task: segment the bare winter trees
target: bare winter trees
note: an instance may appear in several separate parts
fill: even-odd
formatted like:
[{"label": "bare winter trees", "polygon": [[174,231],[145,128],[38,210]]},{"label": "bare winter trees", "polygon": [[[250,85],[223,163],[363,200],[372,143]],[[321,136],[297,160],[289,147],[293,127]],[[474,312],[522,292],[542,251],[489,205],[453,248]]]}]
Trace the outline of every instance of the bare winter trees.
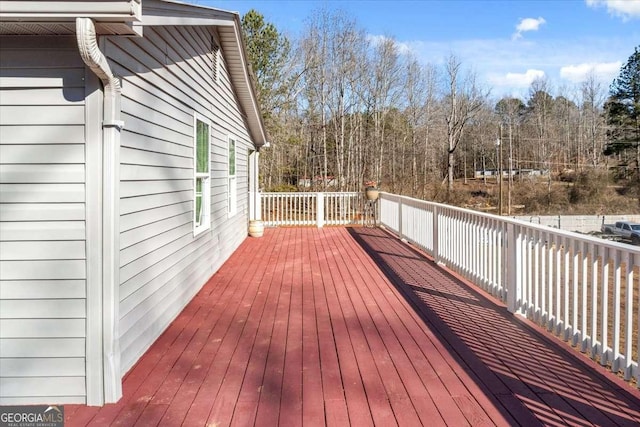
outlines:
[{"label": "bare winter trees", "polygon": [[487,94],[482,93],[476,82],[475,74],[469,73],[462,75],[462,64],[455,56],[451,55],[446,62],[445,69],[448,89],[445,95],[445,116],[447,139],[447,198],[449,199],[453,186],[455,158],[454,154],[463,135],[464,130],[468,123],[477,115],[487,98]]},{"label": "bare winter trees", "polygon": [[[256,71],[263,108],[276,144],[265,154],[262,182],[270,187],[281,187],[286,184],[307,188],[350,190],[361,188],[364,181],[370,180],[396,191],[425,197],[427,185],[448,176],[450,184],[457,173],[455,166],[455,152],[467,126],[487,98],[476,84],[474,75],[463,70],[462,63],[452,56],[446,66],[440,70],[430,65],[423,65],[392,38],[367,36],[357,23],[340,13],[322,9],[311,18],[293,50],[289,53],[289,42],[256,12],[251,10],[243,19],[251,60]],[[278,77],[281,85],[273,84]]]},{"label": "bare winter trees", "polygon": [[[565,88],[555,94],[548,79],[537,79],[531,85],[528,96],[492,100],[469,67],[454,55],[444,58],[443,65],[424,64],[411,54],[410,49],[390,37],[368,35],[353,19],[337,11],[320,10],[309,19],[299,37],[290,41],[254,12],[243,20],[251,60],[257,76],[262,105],[274,145],[264,152],[261,181],[267,189],[334,190],[360,190],[365,181],[375,181],[389,191],[425,198],[450,196],[455,179],[471,177],[491,169],[508,171],[509,189],[517,172],[551,172],[559,175],[568,170],[580,171],[605,165],[607,157],[602,154],[607,140],[603,103],[605,91],[593,75],[575,89]],[[496,147],[496,138],[504,143]]]},{"label": "bare winter trees", "polygon": [[[577,151],[583,154],[586,162],[592,167],[596,167],[602,163],[604,144],[605,141],[604,136],[605,125],[602,115],[602,107],[605,97],[605,93],[604,89],[592,72],[581,85],[580,90],[582,109],[581,136],[581,143]],[[584,169],[580,165],[579,170]]]},{"label": "bare winter trees", "polygon": [[299,176],[306,185],[325,188],[330,184],[342,190],[347,189],[362,173],[361,167],[363,153],[357,149],[358,135],[361,122],[355,114],[362,109],[363,103],[359,83],[363,70],[361,59],[363,55],[362,49],[366,42],[364,33],[356,27],[355,23],[344,16],[322,10],[308,22],[305,34],[300,42],[299,49],[300,58],[305,65],[303,80],[304,89],[297,100],[298,109],[304,112],[301,116],[307,128],[307,162]]},{"label": "bare winter trees", "polygon": [[307,137],[308,155],[303,170],[299,170],[299,181],[305,186],[323,188],[330,185],[341,190],[361,188],[364,181],[369,180],[395,187],[400,186],[409,178],[407,167],[413,168],[415,175],[412,191],[418,187],[418,152],[425,150],[417,129],[424,124],[426,99],[435,89],[427,87],[428,82],[419,63],[403,54],[397,42],[391,38],[381,37],[377,38],[367,37],[357,24],[341,14],[324,10],[318,13],[309,21],[298,48],[305,68],[304,89],[297,101],[298,108],[305,113],[301,115],[308,130]]}]

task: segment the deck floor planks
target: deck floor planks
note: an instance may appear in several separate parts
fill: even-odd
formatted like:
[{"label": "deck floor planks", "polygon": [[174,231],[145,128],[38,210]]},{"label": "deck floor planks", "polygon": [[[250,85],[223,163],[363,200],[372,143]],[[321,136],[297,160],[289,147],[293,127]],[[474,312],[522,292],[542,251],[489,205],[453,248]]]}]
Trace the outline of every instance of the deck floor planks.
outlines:
[{"label": "deck floor planks", "polygon": [[[334,277],[333,282],[337,302],[341,309],[348,335],[344,337],[352,347],[355,358],[364,388],[374,424],[388,426],[397,424],[388,396],[374,360],[374,355],[369,346],[365,337],[365,329],[371,327],[370,322],[362,323],[358,317],[358,312],[353,301],[350,297],[348,288],[351,286],[348,269],[343,257],[330,257],[329,270]],[[334,238],[328,240],[328,248],[334,253],[340,253]],[[335,233],[335,229],[329,229],[326,233]]]},{"label": "deck floor planks", "polygon": [[253,301],[245,300],[242,305],[249,310],[246,316],[240,315],[236,321],[242,325],[242,331],[227,367],[223,382],[211,408],[207,423],[213,425],[230,425],[243,382],[246,377],[249,363],[255,343],[257,334],[267,301],[271,283],[262,279],[264,271],[257,267],[262,262],[273,262],[277,258],[270,258],[265,250],[252,256],[252,262],[246,269],[248,273],[243,280],[247,281],[251,287],[257,290],[251,294]]},{"label": "deck floor planks", "polygon": [[[545,391],[549,386],[550,378],[548,372],[541,376],[537,374],[536,370],[526,366],[522,362],[523,358],[528,359],[537,358],[539,363],[533,365],[544,366],[549,366],[548,360],[540,360],[540,356],[546,349],[536,347],[535,343],[520,339],[520,335],[511,335],[511,340],[518,343],[528,350],[518,355],[508,351],[492,351],[490,356],[496,359],[496,365],[502,368],[494,368],[510,378],[519,378],[527,380],[523,382],[506,380],[512,392],[518,395],[535,399],[539,401]],[[500,337],[504,336],[505,332],[503,328],[493,327],[495,322],[486,321],[482,315],[476,318],[472,317],[468,320],[484,324],[486,333],[483,338],[484,345],[489,348],[499,350],[504,349],[500,344]],[[483,344],[475,337],[476,344],[469,343],[471,336],[467,338],[467,344],[478,351]],[[556,400],[554,407],[562,406],[566,408],[566,402]],[[485,313],[487,309],[470,314]],[[568,414],[575,412],[572,408],[568,408]],[[541,396],[532,396],[532,393],[539,393]],[[464,307],[459,312],[464,313]],[[493,344],[487,346],[487,341]],[[563,413],[567,413],[566,409]]]},{"label": "deck floor planks", "polygon": [[281,254],[282,258],[278,261],[280,265],[280,279],[276,279],[280,289],[276,305],[275,319],[268,352],[264,378],[259,397],[256,418],[256,426],[273,426],[278,425],[283,384],[282,383],[284,370],[288,323],[292,290],[293,264],[288,260],[293,256],[294,250],[291,244],[292,234],[295,229],[284,229],[283,237],[286,243],[285,250]]},{"label": "deck floor planks", "polygon": [[[195,304],[189,304],[177,319],[172,323],[172,327],[166,330],[151,347],[136,366],[137,368],[126,375],[123,382],[123,395],[132,397],[143,384],[165,353],[167,347],[173,343],[198,310],[199,306]],[[80,406],[73,412],[73,416],[66,420],[66,424],[73,426],[91,423],[106,425],[112,424],[128,400],[123,399],[116,404],[108,405],[102,408],[87,406]]]},{"label": "deck floor planks", "polygon": [[[400,300],[398,294],[386,284],[381,288],[376,285],[380,282],[381,277],[375,277],[372,272],[376,270],[370,260],[362,253],[356,251],[350,252],[348,246],[353,242],[343,241],[345,251],[351,258],[351,264],[354,265],[366,287],[360,290],[360,294],[367,306],[379,306],[381,310],[376,314],[380,317],[377,323],[383,325],[386,321],[389,328],[381,327],[380,333],[389,349],[399,373],[417,412],[422,424],[433,423],[445,423],[429,392],[429,386],[420,378],[426,375],[430,376],[434,369],[428,362],[428,355],[422,353],[409,331],[415,324],[416,319]],[[464,418],[459,411],[455,411],[457,416],[448,420],[459,425],[464,424]],[[422,336],[419,341],[428,340],[427,336]]]},{"label": "deck floor planks", "polygon": [[[349,412],[346,401],[345,391],[346,387],[343,382],[334,333],[328,305],[328,300],[326,289],[330,282],[329,274],[323,276],[321,264],[327,257],[322,251],[325,239],[324,232],[310,234],[309,240],[313,243],[309,250],[309,263],[312,273],[314,313],[317,331],[317,339],[320,377],[322,385],[322,391],[325,421],[328,426],[343,426],[349,424]],[[367,417],[361,419],[364,425],[371,423],[367,410]],[[306,393],[304,395],[306,399],[314,398]],[[351,407],[356,406],[353,402]],[[357,411],[351,410],[352,414]]]},{"label": "deck floor planks", "polygon": [[[91,406],[89,407],[81,405],[65,405],[65,425],[73,427],[74,426],[82,426],[89,425],[96,416],[103,408],[95,406]],[[68,412],[67,409],[73,409]]]},{"label": "deck floor planks", "polygon": [[[338,367],[342,382],[345,402],[347,407],[350,423],[358,423],[363,426],[373,425],[372,411],[370,408],[361,373],[349,335],[346,317],[342,310],[336,291],[334,280],[334,276],[331,272],[333,264],[330,260],[334,257],[331,252],[329,231],[325,230],[320,231],[322,238],[317,247],[320,263],[320,269],[323,279],[323,288],[325,295],[329,319],[331,319],[331,328],[335,342],[335,351],[337,355]],[[323,367],[323,371],[328,368]]]},{"label": "deck floor planks", "polygon": [[[561,395],[551,394],[546,393],[543,391],[560,384],[549,384],[555,381],[548,371],[540,373],[535,370],[531,370],[531,366],[548,366],[545,364],[534,364],[527,366],[522,362],[523,358],[536,359],[539,353],[535,351],[523,351],[519,355],[504,349],[500,344],[499,336],[495,336],[494,332],[500,335],[500,331],[496,328],[492,328],[493,322],[480,316],[475,318],[472,313],[468,318],[460,315],[465,312],[465,307],[458,301],[452,300],[451,305],[455,307],[457,311],[457,318],[465,320],[461,324],[461,328],[472,330],[474,329],[469,329],[473,322],[480,322],[486,326],[483,330],[486,332],[483,337],[483,341],[487,341],[493,344],[487,347],[498,350],[503,350],[500,352],[492,352],[492,356],[502,365],[508,367],[509,370],[519,373],[519,378],[525,378],[532,388],[536,395],[544,401],[553,400],[553,406],[560,415],[565,418],[567,422],[573,418],[578,419],[579,415],[573,406],[568,402],[562,399]],[[474,340],[476,343],[474,347],[477,348],[482,345],[478,337],[468,336],[467,342]],[[512,339],[517,340],[518,335],[514,335]],[[502,333],[503,337],[505,332],[503,328]],[[449,314],[453,311],[449,309]]]},{"label": "deck floor planks", "polygon": [[181,424],[185,417],[207,375],[210,364],[221,340],[212,337],[220,336],[225,323],[219,321],[225,313],[224,308],[235,309],[243,294],[244,288],[240,286],[233,286],[233,276],[226,280],[226,287],[221,289],[209,287],[205,287],[197,296],[203,300],[210,298],[217,302],[212,304],[208,317],[196,335],[195,339],[200,345],[200,351],[195,357],[185,378],[176,393],[161,421],[161,425],[172,425]]},{"label": "deck floor planks", "polygon": [[67,414],[68,425],[239,425],[373,425],[519,425],[635,425],[640,419],[640,398],[618,381],[593,370],[553,342],[532,332],[533,327],[507,313],[503,305],[438,267],[417,252],[380,229],[294,228],[267,230],[263,239],[248,239],[201,291],[128,374],[123,385],[124,397],[120,402],[100,408],[70,405]]},{"label": "deck floor planks", "polygon": [[[590,380],[584,373],[575,368],[566,357],[560,357],[550,351],[549,347],[543,345],[541,341],[525,340],[519,335],[512,335],[512,341],[518,343],[522,351],[518,352],[506,350],[507,361],[503,355],[498,357],[504,365],[509,367],[520,378],[524,378],[535,385],[531,386],[541,398],[555,408],[565,408],[561,411],[568,424],[582,417],[600,425],[618,424],[624,421],[618,418],[614,421],[598,409],[605,401],[603,394],[595,395],[592,390],[583,388]],[[496,327],[491,332],[494,336],[494,341],[499,344],[500,337],[504,335],[504,329]],[[562,391],[568,384],[573,389],[570,393]],[[548,393],[550,389],[556,390],[556,393]],[[488,326],[496,322],[486,322]],[[504,348],[497,344],[496,348]]]},{"label": "deck floor planks", "polygon": [[[279,424],[285,426],[301,424],[303,411],[303,326],[303,298],[302,294],[305,284],[302,272],[302,267],[306,262],[302,249],[303,234],[306,229],[297,228],[292,229],[293,237],[292,247],[293,251],[286,261],[292,264],[291,273],[291,294],[288,317],[286,346],[285,351],[285,360],[283,372],[280,402]],[[314,390],[309,390],[310,395]]]},{"label": "deck floor planks", "polygon": [[[314,287],[322,285],[314,278],[313,269],[310,262],[301,262],[302,283],[302,341],[302,425],[325,425],[325,410],[322,399],[318,399],[324,392],[322,381],[322,370],[320,362],[320,352],[318,323],[315,304]],[[305,230],[302,239],[302,260],[312,260],[311,251],[312,235]]]},{"label": "deck floor planks", "polygon": [[167,409],[168,405],[156,403],[147,405],[140,416],[136,421],[134,425],[136,427],[145,427],[150,426],[159,425],[163,416]]},{"label": "deck floor planks", "polygon": [[[421,373],[427,382],[429,390],[433,390],[433,399],[448,424],[453,425],[462,425],[467,423],[467,419],[460,407],[451,399],[451,395],[465,395],[465,388],[470,387],[472,392],[478,399],[482,399],[482,390],[472,384],[464,384],[455,373],[461,369],[456,361],[452,359],[449,352],[441,342],[439,337],[435,335],[434,330],[439,334],[446,332],[445,328],[436,325],[432,327],[432,331],[420,329],[414,337],[431,363],[435,375],[429,375],[428,371]],[[395,244],[395,239],[389,236],[380,235],[377,231],[369,230],[362,233],[371,233],[384,239],[390,239],[391,244]],[[405,292],[405,295],[419,307],[420,303],[416,295]],[[474,375],[477,370],[485,367],[479,361],[471,369],[470,375]],[[492,382],[492,388],[496,389],[503,385],[499,382]],[[420,335],[426,333],[430,341],[422,340]],[[410,253],[401,253],[402,257],[416,257]],[[425,348],[428,342],[435,347],[431,349]],[[386,247],[390,242],[385,242],[382,246]],[[484,405],[489,408],[492,405]]]},{"label": "deck floor planks", "polygon": [[232,276],[232,286],[237,288],[241,291],[236,294],[237,302],[231,305],[236,310],[224,310],[226,315],[221,317],[216,325],[216,329],[209,335],[207,346],[200,354],[202,363],[206,366],[206,374],[194,398],[184,421],[184,425],[204,425],[209,417],[222,383],[231,358],[238,344],[238,340],[251,307],[257,293],[257,287],[252,285],[251,278],[253,274],[262,274],[261,270],[257,268],[258,263],[246,263],[246,258],[254,258],[255,254],[251,253],[245,257],[244,262],[239,262],[236,268],[237,273]]},{"label": "deck floor planks", "polygon": [[[518,381],[511,381],[507,378],[516,378],[512,373],[513,365],[518,363],[518,359],[506,360],[496,353],[503,352],[503,347],[491,339],[491,335],[486,333],[481,338],[468,331],[473,331],[476,324],[491,325],[491,323],[476,315],[484,310],[468,311],[461,310],[455,298],[443,298],[443,293],[437,302],[431,302],[431,307],[436,307],[436,311],[444,321],[450,325],[459,325],[450,336],[451,341],[462,338],[462,342],[455,346],[463,352],[467,351],[466,346],[475,352],[483,355],[483,361],[490,361],[501,368],[503,380],[511,392],[522,396],[526,396],[533,400],[540,400],[540,396],[536,392],[542,389],[531,390],[532,386],[540,382],[538,378],[532,377],[533,381],[525,383]],[[441,277],[436,283],[447,283]],[[448,290],[454,294],[460,290]],[[441,301],[447,301],[448,305],[443,305]],[[531,357],[524,353],[523,357]],[[525,377],[530,372],[524,372]],[[482,329],[486,332],[487,328]]]},{"label": "deck floor planks", "polygon": [[[507,369],[505,365],[495,362],[496,358],[491,353],[491,346],[477,342],[475,336],[468,332],[473,324],[467,323],[467,317],[473,316],[478,307],[474,305],[475,310],[464,313],[459,313],[450,306],[444,306],[443,302],[455,301],[464,296],[469,297],[459,289],[451,289],[450,278],[434,269],[433,271],[427,270],[429,274],[425,277],[423,273],[424,267],[410,264],[414,263],[423,264],[426,260],[418,258],[412,250],[393,239],[389,242],[393,248],[387,248],[390,258],[394,259],[401,258],[393,265],[396,273],[416,283],[432,283],[437,284],[437,289],[426,292],[428,305],[425,305],[425,297],[421,298],[405,289],[405,291],[435,329],[466,362],[471,361],[470,369],[473,375],[482,375],[487,383],[485,389],[502,394],[512,392],[522,396],[527,396],[530,400],[537,401],[544,405],[540,398],[525,385],[518,381],[514,381],[515,387],[507,380],[496,378],[492,372],[486,368],[485,363],[491,363]],[[452,377],[448,377],[445,382],[449,391],[456,394],[462,391],[461,384]],[[468,349],[475,346],[475,351],[485,355],[483,359],[476,359]],[[454,331],[449,326],[461,323],[466,325]],[[377,230],[374,235],[388,240],[388,236],[381,236]],[[419,274],[419,278],[413,277],[411,273]],[[452,369],[447,375],[451,375],[456,370]],[[396,257],[395,250],[402,257]],[[468,336],[467,342],[462,338]],[[434,311],[438,316],[433,316]]]},{"label": "deck floor planks", "polygon": [[105,417],[106,413],[102,412],[96,418],[94,422],[98,423],[111,424],[115,426],[133,426],[151,400],[154,394],[164,382],[169,374],[172,367],[182,354],[195,333],[197,323],[202,322],[204,310],[198,306],[196,312],[173,342],[164,348],[157,347],[155,351],[162,355],[152,370],[132,395],[132,399],[128,403],[118,402],[121,411],[113,414],[113,422],[109,417]]},{"label": "deck floor planks", "polygon": [[265,306],[260,321],[244,379],[238,397],[238,401],[234,409],[234,414],[231,425],[241,426],[254,424],[260,395],[264,378],[269,347],[270,345],[276,310],[277,302],[280,292],[281,276],[275,277],[275,267],[278,263],[280,254],[279,245],[271,245],[273,251],[262,280],[267,285]]},{"label": "deck floor planks", "polygon": [[[430,379],[425,384],[429,390],[434,390],[434,386],[442,391],[433,394],[438,408],[442,413],[448,425],[460,425],[465,423],[465,418],[472,424],[491,422],[488,419],[489,414],[498,422],[513,424],[511,419],[505,417],[495,410],[484,413],[493,406],[488,400],[484,400],[483,391],[472,384],[464,386],[474,395],[475,399],[463,399],[453,398],[454,403],[442,398],[450,395],[446,391],[445,384],[437,379],[429,372],[435,372],[435,367],[420,366],[418,373],[419,377]],[[384,311],[388,316],[403,315],[403,325],[408,328],[407,333],[411,331],[408,337],[402,333],[401,347],[407,351],[412,351],[410,359],[419,364],[424,360],[430,360],[435,365],[447,365],[451,372],[459,371],[460,367],[454,359],[448,356],[449,352],[442,348],[435,352],[431,350],[422,357],[414,352],[422,350],[418,347],[432,341],[436,348],[440,345],[439,340],[434,336],[430,335],[429,331],[419,326],[420,319],[410,306],[403,304],[404,300],[400,301],[401,297],[399,292],[392,293],[384,285],[378,285],[377,291],[373,290],[371,294],[376,296],[379,301],[384,295],[388,301],[398,303],[391,309]],[[355,252],[359,258],[358,264],[372,263],[370,258],[365,257],[365,254]],[[465,390],[459,387],[461,383],[452,388],[465,395]],[[383,283],[379,280],[367,280],[366,283]],[[476,401],[484,403],[484,411]],[[373,269],[377,275],[382,274],[377,270]],[[453,383],[459,383],[453,377]]]},{"label": "deck floor planks", "polygon": [[[467,348],[481,354],[481,361],[491,367],[495,371],[509,374],[515,380],[505,379],[512,392],[522,397],[523,401],[533,409],[546,407],[547,412],[551,408],[551,412],[544,415],[546,422],[565,424],[580,424],[585,419],[602,424],[625,424],[631,420],[621,414],[623,408],[602,412],[597,408],[609,405],[586,384],[602,382],[590,375],[583,365],[581,370],[574,368],[576,355],[569,356],[565,351],[558,352],[557,344],[548,345],[549,341],[535,338],[509,315],[503,315],[499,327],[493,327],[497,323],[488,319],[472,318],[478,312],[489,313],[488,318],[495,312],[486,302],[490,298],[483,298],[482,310],[472,309],[464,304],[459,294],[466,291],[459,286],[457,290],[447,289],[446,285],[449,280],[435,269],[430,269],[438,275],[443,276],[420,281],[438,283],[439,292],[416,292],[426,304],[438,316],[429,316],[440,320],[441,325],[438,329],[448,325],[454,331],[446,338],[455,349],[457,341],[462,340],[462,349]],[[385,248],[391,259],[396,255],[403,255],[390,262],[396,269],[403,270],[399,265],[406,263],[407,253],[398,247],[390,248]],[[432,295],[443,295],[443,291],[452,293],[446,300],[448,307],[439,307],[440,301]],[[407,271],[412,269],[405,267],[402,280],[406,281],[405,285],[416,281]],[[517,342],[518,346],[505,346],[505,334],[511,340]],[[606,395],[610,395],[605,379],[602,390]],[[482,331],[477,329],[478,324],[486,325]],[[491,351],[479,350],[483,345]],[[484,341],[494,341],[491,346]],[[415,270],[429,270],[421,267]],[[513,399],[498,399],[502,401],[508,401]],[[583,378],[577,380],[577,375]],[[567,385],[573,385],[568,390]]]},{"label": "deck floor planks", "polygon": [[[202,317],[193,320],[185,326],[185,330],[189,332],[189,341],[186,334],[183,338],[184,344],[174,345],[180,340],[180,336],[173,343],[169,341],[165,342],[161,339],[154,344],[157,352],[166,352],[162,358],[153,367],[153,375],[157,381],[145,381],[132,396],[139,396],[137,400],[153,405],[153,398],[157,396],[162,399],[160,404],[166,409],[171,408],[167,403],[172,401],[176,393],[184,383],[184,379],[193,367],[193,362],[184,357],[191,354],[187,352],[187,348],[199,342],[206,344],[211,325],[216,324],[216,319],[227,314],[227,308],[234,309],[242,295],[242,288],[232,286],[232,281],[237,274],[242,274],[242,270],[234,269],[228,274],[221,276],[221,283],[220,292],[231,299],[221,298],[220,302],[212,306],[204,303],[211,294],[205,287],[201,290],[190,304],[199,309],[197,315]],[[130,407],[125,407],[121,413],[117,415],[117,423],[121,425],[132,425],[139,414],[139,405],[135,404]],[[172,374],[177,377],[174,382],[169,380]],[[180,351],[178,360],[174,356],[174,352]],[[178,363],[182,357],[183,364]],[[218,312],[212,309],[218,307]],[[165,399],[166,393],[170,396]],[[176,414],[173,410],[170,414]],[[236,263],[231,265],[237,267]],[[165,350],[168,346],[169,351]]]},{"label": "deck floor planks", "polygon": [[[407,381],[403,381],[399,371],[411,367],[410,361],[403,357],[404,352],[401,346],[396,346],[393,350],[387,348],[393,345],[396,338],[390,327],[388,320],[383,314],[384,308],[393,309],[379,304],[373,299],[367,285],[373,278],[362,270],[360,263],[352,258],[351,253],[355,249],[348,244],[354,241],[347,242],[343,239],[337,239],[340,252],[345,254],[344,260],[348,270],[349,279],[345,281],[350,298],[359,314],[360,323],[371,327],[364,327],[365,336],[372,354],[396,418],[400,425],[420,425],[421,421],[414,404],[422,405],[422,399],[428,396],[424,388],[415,383],[411,393],[420,402],[413,402],[406,387]],[[408,377],[416,379],[416,371],[410,370]],[[398,355],[395,359],[402,360],[394,360],[392,354]]]}]

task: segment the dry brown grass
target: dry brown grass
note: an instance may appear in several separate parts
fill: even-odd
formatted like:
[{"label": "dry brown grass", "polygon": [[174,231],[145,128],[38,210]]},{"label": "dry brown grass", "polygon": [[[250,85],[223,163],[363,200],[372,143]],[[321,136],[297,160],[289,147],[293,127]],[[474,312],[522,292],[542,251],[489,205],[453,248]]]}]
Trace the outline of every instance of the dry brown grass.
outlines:
[{"label": "dry brown grass", "polygon": [[[553,181],[550,192],[547,180],[542,178],[526,178],[521,180],[515,179],[513,183],[512,194],[512,214],[535,215],[591,215],[640,214],[640,205],[635,191],[628,190],[635,187],[633,183],[614,185],[593,184],[593,182],[581,183]],[[461,181],[454,182],[454,190],[451,194],[449,200],[450,204],[493,213],[498,212],[499,198],[499,188],[494,177],[485,184],[482,180],[468,180],[466,185]],[[435,201],[446,202],[446,192],[438,183],[433,185],[427,192]],[[507,214],[508,186],[506,180],[503,184],[503,212]],[[578,189],[575,185],[582,186]]]}]

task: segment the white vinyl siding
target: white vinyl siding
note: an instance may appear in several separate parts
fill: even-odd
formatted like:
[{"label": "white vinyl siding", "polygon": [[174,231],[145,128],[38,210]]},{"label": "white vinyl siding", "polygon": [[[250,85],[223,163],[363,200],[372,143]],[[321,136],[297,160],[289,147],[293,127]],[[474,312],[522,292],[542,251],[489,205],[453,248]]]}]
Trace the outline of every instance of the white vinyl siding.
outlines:
[{"label": "white vinyl siding", "polygon": [[[120,342],[123,374],[133,365],[242,241],[247,235],[247,215],[246,178],[247,169],[245,152],[251,144],[243,114],[240,110],[221,55],[216,67],[213,49],[215,36],[205,27],[176,27],[145,27],[143,38],[109,38],[105,51],[114,73],[122,78],[122,104],[125,127],[121,135],[120,240],[121,249],[120,290]],[[209,231],[194,236],[194,113],[210,125],[210,200]],[[228,169],[227,158],[229,133],[235,136],[237,145],[238,213],[232,218],[227,217]]]},{"label": "white vinyl siding", "polygon": [[85,361],[86,351],[86,297],[85,114],[84,84],[85,70],[73,37],[30,37],[27,44],[22,43],[24,38],[3,36],[0,42],[0,405],[28,403],[84,403],[86,399]]},{"label": "white vinyl siding", "polygon": [[236,158],[236,143],[235,138],[229,137],[228,142],[227,156],[228,166],[228,213],[230,217],[236,214],[237,210],[237,173],[236,169],[237,165]]}]

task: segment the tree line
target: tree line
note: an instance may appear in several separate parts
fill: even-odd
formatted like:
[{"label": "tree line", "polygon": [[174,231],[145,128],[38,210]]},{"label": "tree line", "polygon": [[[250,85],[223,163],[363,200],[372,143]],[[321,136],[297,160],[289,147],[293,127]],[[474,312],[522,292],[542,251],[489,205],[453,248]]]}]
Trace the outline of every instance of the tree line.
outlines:
[{"label": "tree line", "polygon": [[532,81],[526,98],[507,97],[496,100],[465,63],[452,54],[439,66],[422,63],[392,37],[371,38],[350,16],[323,8],[312,15],[297,40],[290,40],[254,9],[243,16],[242,22],[249,60],[253,70],[267,130],[273,143],[261,156],[261,185],[268,190],[297,189],[352,191],[361,190],[365,182],[374,182],[387,191],[423,198],[447,200],[455,180],[476,177],[476,171],[510,170],[509,177],[519,171],[546,174],[549,178],[596,169],[619,171],[623,178],[639,181],[638,166],[640,162],[640,51],[637,47],[609,89],[601,84],[593,73],[577,88],[554,88],[546,77]]}]

